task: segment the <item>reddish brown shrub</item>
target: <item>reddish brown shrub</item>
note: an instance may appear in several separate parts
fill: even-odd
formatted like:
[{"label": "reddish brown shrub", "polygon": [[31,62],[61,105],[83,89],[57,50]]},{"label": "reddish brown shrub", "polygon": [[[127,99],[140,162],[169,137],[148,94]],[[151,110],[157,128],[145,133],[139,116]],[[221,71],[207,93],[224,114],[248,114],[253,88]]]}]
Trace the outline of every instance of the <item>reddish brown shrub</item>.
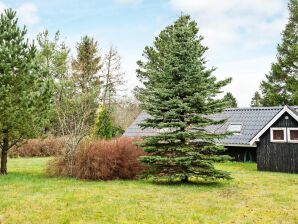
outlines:
[{"label": "reddish brown shrub", "polygon": [[[133,179],[145,169],[139,161],[139,157],[145,155],[145,152],[134,144],[137,139],[121,138],[110,140],[102,140],[88,141],[81,143],[76,153],[73,171],[73,176],[81,179],[100,180],[125,179]],[[47,170],[48,175],[63,176],[67,175],[68,168],[66,159],[58,158],[49,162]]]},{"label": "reddish brown shrub", "polygon": [[13,147],[10,151],[9,156],[12,157],[44,157],[61,155],[65,146],[65,139],[61,137],[57,138],[51,137],[44,139],[32,139],[28,140],[18,147]]},{"label": "reddish brown shrub", "polygon": [[137,139],[121,138],[110,140],[111,141],[103,140],[99,140],[91,142],[86,142],[80,145],[80,148],[76,154],[76,158],[74,172],[75,176],[82,179],[100,180],[123,179],[134,179],[144,168],[138,160],[140,156],[145,155],[144,151],[132,143]]}]

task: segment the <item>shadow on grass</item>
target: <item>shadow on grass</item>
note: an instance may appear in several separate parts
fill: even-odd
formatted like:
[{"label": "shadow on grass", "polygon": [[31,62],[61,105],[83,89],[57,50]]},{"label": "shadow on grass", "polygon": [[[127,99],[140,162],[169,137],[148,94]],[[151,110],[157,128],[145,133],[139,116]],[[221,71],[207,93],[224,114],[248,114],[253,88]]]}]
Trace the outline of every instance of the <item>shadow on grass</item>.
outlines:
[{"label": "shadow on grass", "polygon": [[[180,181],[166,181],[148,180],[147,182],[153,185],[162,186],[175,186],[179,187],[183,186],[200,187],[217,188],[221,188],[226,186],[230,183],[229,182],[228,180],[212,181],[205,181],[201,180],[191,181],[184,183],[183,183]],[[230,181],[232,181],[231,179]]]},{"label": "shadow on grass", "polygon": [[230,181],[225,180],[211,181],[207,181],[196,179],[198,180],[192,180],[186,183],[182,183],[181,181],[170,180],[172,181],[166,180],[142,179],[124,180],[118,179],[105,181],[101,180],[92,180],[78,179],[73,177],[55,176],[50,176],[45,173],[46,172],[40,171],[37,172],[33,170],[21,170],[19,171],[13,171],[9,172],[7,176],[0,176],[0,180],[8,183],[12,183],[32,182],[32,183],[48,181],[53,182],[57,181],[83,183],[88,186],[93,184],[100,183],[106,185],[123,185],[127,186],[129,184],[135,185],[136,183],[140,188],[142,184],[143,185],[152,185],[166,187],[199,187],[211,189],[219,188],[223,188],[229,185]]}]

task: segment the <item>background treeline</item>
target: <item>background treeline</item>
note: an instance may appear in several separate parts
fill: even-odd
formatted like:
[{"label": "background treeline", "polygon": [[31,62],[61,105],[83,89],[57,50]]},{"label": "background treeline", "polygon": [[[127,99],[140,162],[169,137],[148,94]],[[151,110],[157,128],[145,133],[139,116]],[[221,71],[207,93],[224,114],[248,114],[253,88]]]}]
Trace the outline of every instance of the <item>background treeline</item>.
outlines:
[{"label": "background treeline", "polygon": [[98,43],[94,38],[84,35],[76,45],[74,56],[69,47],[61,38],[59,31],[51,35],[47,30],[38,34],[34,41],[29,41],[26,37],[27,27],[19,28],[16,12],[11,9],[6,9],[0,18],[0,99],[0,137],[1,159],[1,174],[7,174],[7,158],[9,153],[12,157],[23,156],[61,156],[67,162],[69,175],[71,175],[76,152],[80,143],[89,139],[110,139],[121,135],[140,112],[139,104],[131,97],[121,97],[122,86],[125,81],[125,75],[121,69],[121,59],[115,47],[111,45],[107,52],[102,52]]},{"label": "background treeline", "polygon": [[[27,141],[21,145],[14,147],[11,156],[48,156],[55,155],[62,150],[55,147],[51,150],[45,150],[45,142],[51,145],[56,145],[52,141],[61,137],[66,136],[71,139],[66,146],[68,147],[69,153],[75,150],[81,139],[88,135],[98,138],[110,139],[114,137],[120,136],[136,117],[140,113],[140,108],[136,100],[132,97],[123,97],[122,93],[125,76],[121,69],[121,59],[115,47],[111,46],[107,52],[103,54],[100,49],[98,43],[93,37],[83,36],[76,46],[76,56],[71,56],[71,50],[61,38],[60,32],[55,33],[52,38],[47,30],[38,34],[36,40],[36,62],[47,72],[53,83],[52,87],[53,95],[52,100],[48,103],[52,105],[49,114],[49,121],[43,133],[45,136],[50,135],[51,137],[45,140],[41,138]],[[35,149],[31,152],[27,149],[31,146]]]}]

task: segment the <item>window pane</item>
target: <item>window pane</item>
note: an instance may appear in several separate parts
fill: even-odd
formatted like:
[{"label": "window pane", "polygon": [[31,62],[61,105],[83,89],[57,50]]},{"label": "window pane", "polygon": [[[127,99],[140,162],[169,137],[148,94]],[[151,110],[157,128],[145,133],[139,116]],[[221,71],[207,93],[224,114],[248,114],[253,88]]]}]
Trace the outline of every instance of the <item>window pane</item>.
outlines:
[{"label": "window pane", "polygon": [[298,140],[298,130],[290,130],[290,140]]},{"label": "window pane", "polygon": [[273,130],[273,140],[284,140],[284,131],[282,130]]}]

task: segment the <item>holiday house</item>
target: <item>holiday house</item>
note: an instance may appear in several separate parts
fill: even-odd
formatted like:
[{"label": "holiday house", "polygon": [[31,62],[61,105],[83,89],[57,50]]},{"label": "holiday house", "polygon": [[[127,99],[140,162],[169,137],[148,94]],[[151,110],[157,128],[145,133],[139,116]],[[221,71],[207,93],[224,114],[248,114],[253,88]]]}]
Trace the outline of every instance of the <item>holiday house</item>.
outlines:
[{"label": "holiday house", "polygon": [[[223,139],[218,140],[217,143],[223,145],[227,148],[227,153],[237,161],[250,162],[257,162],[258,170],[269,171],[273,171],[293,173],[298,173],[298,107],[284,106],[286,107],[263,107],[241,108],[235,108],[227,109],[221,113],[209,116],[215,120],[226,120],[225,124],[211,126],[207,127],[207,131],[215,133],[233,132],[233,134]],[[155,129],[140,129],[139,124],[150,115],[145,113],[141,113],[129,128],[125,131],[124,136],[133,137],[140,137],[156,135],[159,131]]]}]

